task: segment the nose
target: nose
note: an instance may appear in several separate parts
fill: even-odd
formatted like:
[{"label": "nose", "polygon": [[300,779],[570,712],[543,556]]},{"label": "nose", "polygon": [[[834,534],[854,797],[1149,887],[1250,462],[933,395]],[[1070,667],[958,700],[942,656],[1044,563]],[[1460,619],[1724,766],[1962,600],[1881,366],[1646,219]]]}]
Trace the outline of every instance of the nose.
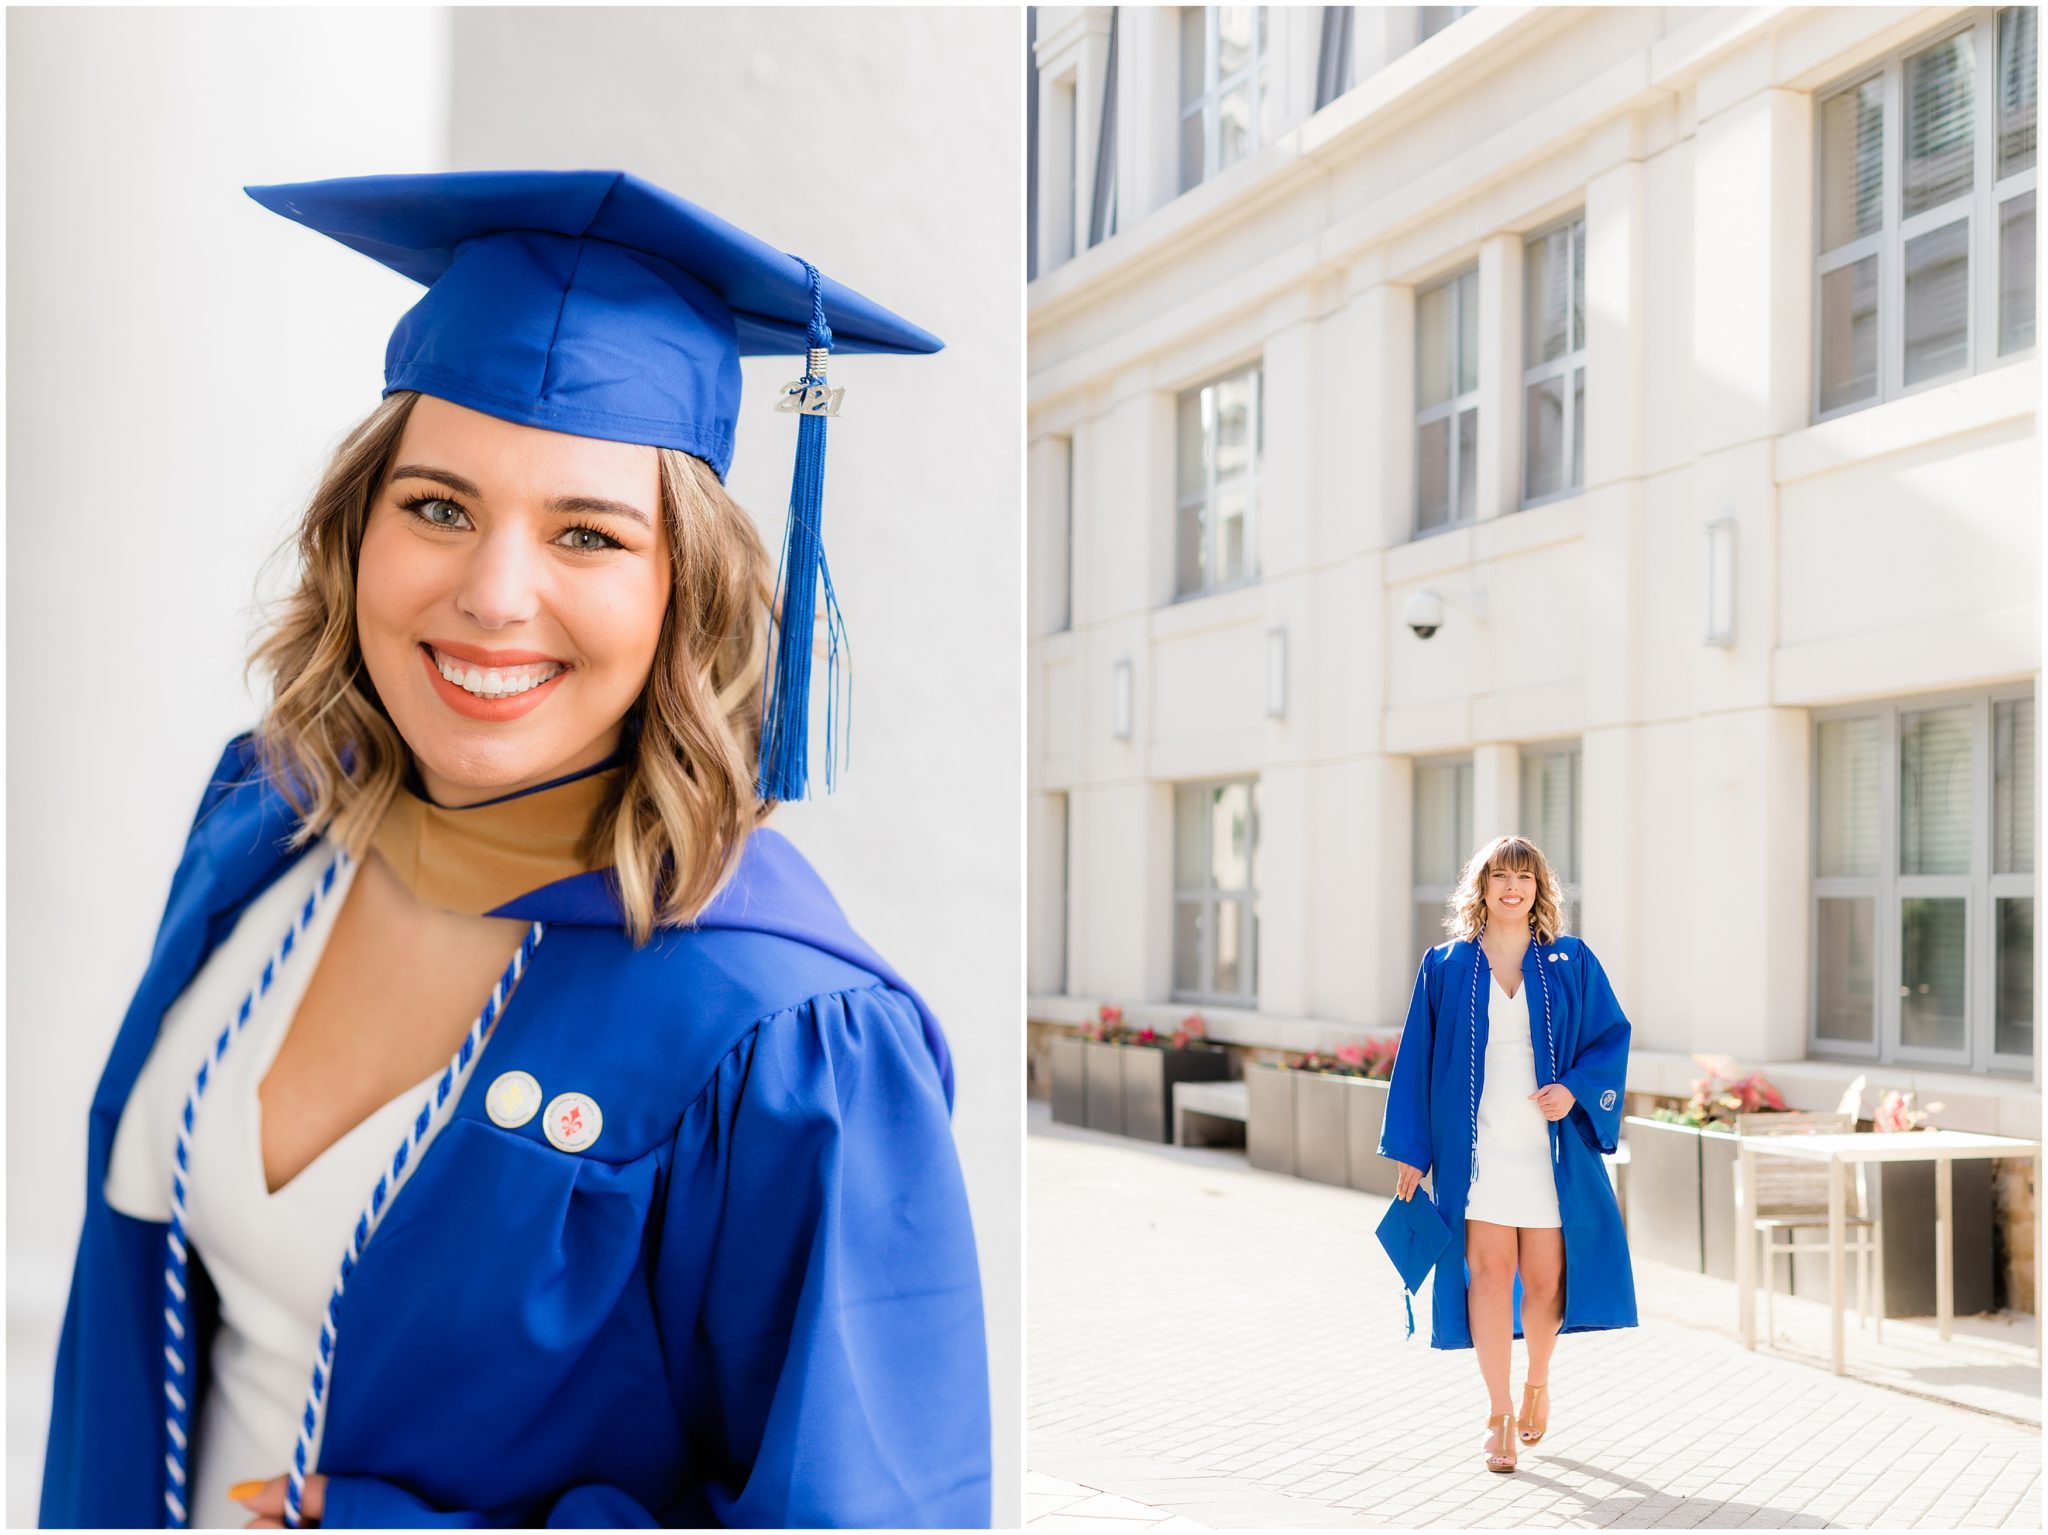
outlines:
[{"label": "nose", "polygon": [[481,629],[496,631],[532,622],[541,606],[539,553],[512,528],[501,527],[486,533],[474,543],[454,596],[457,608]]}]

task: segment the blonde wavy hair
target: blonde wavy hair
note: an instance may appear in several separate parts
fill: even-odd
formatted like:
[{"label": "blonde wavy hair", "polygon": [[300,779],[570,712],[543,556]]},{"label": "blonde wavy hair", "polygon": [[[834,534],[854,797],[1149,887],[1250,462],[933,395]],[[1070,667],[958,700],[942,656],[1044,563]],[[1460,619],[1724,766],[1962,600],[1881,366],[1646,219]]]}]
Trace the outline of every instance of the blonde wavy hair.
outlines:
[{"label": "blonde wavy hair", "polygon": [[[626,773],[594,817],[580,852],[591,867],[610,867],[634,946],[645,944],[655,928],[692,921],[728,876],[749,835],[774,806],[756,795],[758,741],[775,573],[760,535],[706,462],[678,450],[659,448],[660,515],[671,559],[672,586],[649,677],[625,724]],[[408,771],[409,751],[367,677],[358,643],[355,601],[358,557],[368,517],[418,394],[398,390],[351,430],[333,454],[295,533],[279,553],[297,552],[297,585],[278,601],[251,653],[247,672],[263,674],[272,700],[256,733],[262,767],[301,817],[290,846],[298,848],[327,831],[359,859]]]},{"label": "blonde wavy hair", "polygon": [[1547,859],[1534,843],[1515,833],[1494,838],[1476,851],[1465,865],[1449,902],[1444,928],[1452,937],[1476,942],[1485,926],[1485,892],[1489,876],[1496,870],[1517,873],[1529,872],[1535,875],[1536,893],[1530,917],[1533,938],[1540,943],[1552,943],[1563,930],[1563,891]]}]

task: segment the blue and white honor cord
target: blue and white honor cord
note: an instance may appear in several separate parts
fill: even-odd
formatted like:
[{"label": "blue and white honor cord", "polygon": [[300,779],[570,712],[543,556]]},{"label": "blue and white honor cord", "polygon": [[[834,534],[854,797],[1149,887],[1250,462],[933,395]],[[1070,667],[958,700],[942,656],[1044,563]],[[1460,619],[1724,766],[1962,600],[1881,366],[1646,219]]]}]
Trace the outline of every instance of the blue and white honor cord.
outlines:
[{"label": "blue and white honor cord", "polygon": [[[184,1239],[185,1187],[194,1114],[210,1073],[247,1021],[350,860],[344,849],[325,868],[258,980],[218,1038],[187,1095],[178,1132],[168,1243],[166,1324],[167,1482],[165,1491],[167,1528],[186,1528],[187,1453],[191,1403],[184,1383],[188,1382],[189,1309],[187,1299],[188,1256]],[[389,1195],[432,1126],[435,1111],[444,1104],[468,1071],[545,932],[544,924],[535,921],[416,1116],[410,1132],[397,1148],[388,1174],[380,1176],[345,1249],[322,1323],[318,1352],[287,1483],[284,1516],[286,1527],[301,1528],[304,1484],[324,1405],[338,1323],[338,1307],[350,1273],[383,1215]]]}]

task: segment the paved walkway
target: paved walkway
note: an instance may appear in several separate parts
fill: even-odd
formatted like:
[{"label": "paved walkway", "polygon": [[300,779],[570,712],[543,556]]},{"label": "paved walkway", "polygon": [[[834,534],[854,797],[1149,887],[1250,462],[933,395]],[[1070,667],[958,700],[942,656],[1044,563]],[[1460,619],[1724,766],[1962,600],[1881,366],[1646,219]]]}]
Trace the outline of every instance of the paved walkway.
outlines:
[{"label": "paved walkway", "polygon": [[[1733,1336],[1733,1288],[1649,1267],[1637,1276],[1644,1326],[1559,1340],[1551,1432],[1512,1476],[1487,1474],[1481,1454],[1486,1402],[1471,1354],[1427,1348],[1427,1286],[1417,1301],[1418,1336],[1406,1340],[1398,1282],[1372,1234],[1384,1200],[1250,1169],[1239,1151],[1158,1147],[1051,1124],[1045,1102],[1030,1104],[1027,1521],[1036,1529],[1314,1527],[2041,1527],[2039,1387],[2013,1388],[2013,1346],[1959,1339],[1952,1368],[2002,1372],[2015,1400],[2033,1397],[2036,1424],[1832,1375],[1797,1354],[1748,1353]],[[1518,1345],[1512,1380],[1525,1374]]]}]

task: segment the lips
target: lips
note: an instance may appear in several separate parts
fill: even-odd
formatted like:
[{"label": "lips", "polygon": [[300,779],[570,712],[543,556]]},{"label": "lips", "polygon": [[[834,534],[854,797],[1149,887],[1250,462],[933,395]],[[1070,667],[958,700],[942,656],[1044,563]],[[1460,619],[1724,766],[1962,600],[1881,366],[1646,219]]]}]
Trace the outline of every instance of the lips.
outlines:
[{"label": "lips", "polygon": [[511,721],[531,712],[549,697],[574,669],[543,656],[532,662],[494,668],[502,684],[508,668],[514,677],[536,675],[549,666],[561,668],[531,686],[496,697],[477,696],[444,675],[435,653],[438,648],[451,658],[471,663],[474,673],[481,675],[485,668],[474,658],[488,655],[503,662],[508,656],[527,656],[530,652],[481,652],[472,647],[431,646],[423,642],[418,648],[422,664],[438,697],[453,711],[469,719],[490,722]]}]

